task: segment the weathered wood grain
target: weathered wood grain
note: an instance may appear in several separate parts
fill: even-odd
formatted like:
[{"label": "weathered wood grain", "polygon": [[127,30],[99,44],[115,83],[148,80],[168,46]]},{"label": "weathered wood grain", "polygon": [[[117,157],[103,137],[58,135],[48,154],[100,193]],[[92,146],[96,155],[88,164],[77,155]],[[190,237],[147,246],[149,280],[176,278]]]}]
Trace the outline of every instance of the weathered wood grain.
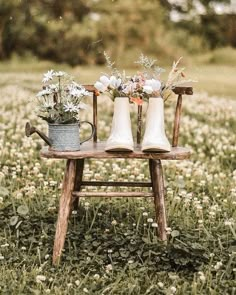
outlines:
[{"label": "weathered wood grain", "polygon": [[[83,174],[84,166],[84,159],[79,159],[77,160],[76,161],[76,173],[75,177],[74,190],[76,191],[80,191],[82,183]],[[79,198],[75,198],[73,199],[73,203],[71,207],[71,208],[78,209],[78,206]]]},{"label": "weathered wood grain", "polygon": [[55,265],[59,263],[62,250],[64,246],[65,239],[68,225],[68,219],[70,214],[72,202],[72,193],[75,185],[76,167],[76,160],[67,160],[66,169],[65,171],[63,183],[62,192],[59,204],[58,220],[57,221],[53,252],[53,264]]},{"label": "weathered wood grain", "polygon": [[177,147],[178,143],[179,134],[180,124],[180,119],[182,107],[182,96],[183,95],[179,94],[177,101],[175,113],[174,125],[173,134],[172,143],[172,147]]},{"label": "weathered wood grain", "polygon": [[182,147],[173,147],[170,152],[163,152],[159,153],[151,152],[142,152],[139,145],[135,146],[134,152],[104,152],[105,146],[105,142],[100,142],[96,143],[90,142],[85,142],[81,147],[80,151],[71,151],[66,152],[56,151],[50,148],[46,147],[41,150],[41,156],[47,158],[70,159],[83,159],[88,158],[101,159],[124,158],[130,159],[134,158],[139,159],[150,159],[181,160],[189,158],[191,153],[190,149]]},{"label": "weathered wood grain", "polygon": [[160,160],[151,160],[152,162],[151,166],[152,170],[153,185],[154,201],[155,208],[156,218],[158,225],[158,229],[159,235],[161,240],[165,241],[167,239],[166,230],[167,225],[166,218],[165,206],[164,193],[164,183],[162,167],[161,162]]},{"label": "weathered wood grain", "polygon": [[74,191],[73,194],[74,196],[85,197],[116,197],[114,198],[121,197],[153,197],[153,193],[143,192],[80,192]]},{"label": "weathered wood grain", "polygon": [[125,182],[109,181],[82,181],[81,185],[84,186],[103,186],[120,187],[151,187],[152,185],[151,183],[147,182],[129,182],[123,181]]}]

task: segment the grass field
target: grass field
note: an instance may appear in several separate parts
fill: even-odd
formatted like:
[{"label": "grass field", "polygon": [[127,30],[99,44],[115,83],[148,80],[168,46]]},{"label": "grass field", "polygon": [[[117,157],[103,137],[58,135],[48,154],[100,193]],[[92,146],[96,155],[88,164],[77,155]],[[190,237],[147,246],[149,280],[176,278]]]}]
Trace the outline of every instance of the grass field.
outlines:
[{"label": "grass field", "polygon": [[[32,101],[41,84],[41,72],[53,66],[47,63],[40,63],[35,66],[29,65],[0,64],[0,239],[0,294],[135,294],[205,294],[236,295],[236,225],[235,221],[236,189],[236,107],[234,79],[234,68],[229,66],[211,66],[193,67],[193,73],[199,73],[197,91],[193,97],[185,97],[181,130],[180,144],[191,147],[193,152],[191,159],[180,162],[164,162],[168,227],[168,243],[164,244],[156,237],[155,230],[154,210],[152,200],[136,199],[82,199],[78,211],[73,210],[61,263],[59,267],[52,266],[51,260],[57,210],[64,165],[63,161],[41,159],[38,154],[44,142],[35,136],[27,139],[24,135],[24,125],[29,120],[41,130],[46,130],[46,124],[39,120],[34,113]],[[85,179],[133,180],[144,181],[149,179],[147,162],[139,160],[133,161],[115,160],[117,161],[89,161],[85,167]],[[112,113],[111,103],[107,98],[99,107],[99,139],[104,139],[108,136]],[[81,76],[81,81],[86,82],[94,81],[100,68],[72,68],[57,66]],[[167,133],[170,139],[174,112],[174,100],[166,104],[166,121]],[[81,114],[86,118],[90,118],[91,114]],[[131,118],[135,120],[135,107]]]}]

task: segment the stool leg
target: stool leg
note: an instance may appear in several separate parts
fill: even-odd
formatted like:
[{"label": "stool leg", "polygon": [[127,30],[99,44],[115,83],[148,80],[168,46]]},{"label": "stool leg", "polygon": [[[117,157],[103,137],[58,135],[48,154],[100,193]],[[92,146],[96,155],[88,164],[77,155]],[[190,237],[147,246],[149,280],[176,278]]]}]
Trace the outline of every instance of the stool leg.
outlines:
[{"label": "stool leg", "polygon": [[55,238],[54,242],[53,255],[53,264],[59,264],[60,260],[61,253],[64,246],[65,239],[68,225],[68,221],[71,209],[72,201],[72,193],[75,185],[76,167],[77,165],[76,160],[72,160],[70,159],[68,160],[67,161],[66,168],[63,181],[62,192],[59,205],[58,219],[57,221]]},{"label": "stool leg", "polygon": [[156,218],[158,225],[158,230],[160,238],[160,239],[164,241],[167,240],[166,229],[167,226],[165,209],[164,190],[164,185],[163,172],[161,162],[160,160],[150,160],[150,169],[152,177],[152,184],[154,196],[154,200],[155,208]]},{"label": "stool leg", "polygon": [[[81,187],[82,178],[83,178],[84,163],[84,159],[79,159],[77,160],[76,161],[76,172],[74,188],[75,191],[80,191]],[[79,197],[76,197],[73,201],[72,208],[74,208],[76,211],[78,208]]]}]

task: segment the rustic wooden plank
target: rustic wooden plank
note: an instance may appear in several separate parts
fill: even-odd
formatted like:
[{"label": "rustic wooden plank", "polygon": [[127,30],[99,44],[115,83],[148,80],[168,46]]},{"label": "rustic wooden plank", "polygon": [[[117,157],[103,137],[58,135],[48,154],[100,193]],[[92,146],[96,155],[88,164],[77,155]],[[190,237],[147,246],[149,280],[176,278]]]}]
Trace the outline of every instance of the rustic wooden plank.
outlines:
[{"label": "rustic wooden plank", "polygon": [[59,263],[62,250],[64,246],[65,239],[68,225],[68,219],[70,214],[72,202],[72,193],[75,185],[76,165],[76,161],[74,160],[68,160],[66,166],[63,183],[62,192],[59,204],[58,220],[57,221],[53,252],[53,263],[54,265]]},{"label": "rustic wooden plank", "polygon": [[81,151],[76,151],[66,152],[56,151],[50,148],[46,147],[41,150],[41,156],[47,158],[70,159],[81,159],[86,158],[103,159],[122,158],[133,159],[131,158],[142,159],[150,159],[181,160],[189,158],[191,153],[190,149],[182,147],[173,147],[170,152],[142,152],[139,145],[135,147],[134,152],[104,152],[105,146],[105,142],[100,142],[96,143],[90,142],[85,142],[81,147]]},{"label": "rustic wooden plank", "polygon": [[86,90],[90,92],[94,92],[98,90],[92,85],[83,85],[83,88],[84,86]]},{"label": "rustic wooden plank", "polygon": [[182,96],[181,93],[178,97],[176,107],[175,113],[174,126],[172,142],[172,146],[177,148],[179,135],[180,123],[180,119],[182,107]]},{"label": "rustic wooden plank", "polygon": [[[84,159],[80,159],[76,160],[76,171],[74,187],[74,191],[80,191],[82,183],[83,174],[84,166]],[[73,198],[73,203],[71,207],[75,209],[74,210],[78,209],[79,196],[77,199]]]},{"label": "rustic wooden plank", "polygon": [[180,86],[173,88],[173,90],[172,91],[176,94],[181,95],[179,94],[184,95],[192,95],[193,93],[193,88],[190,86],[183,86],[181,87]]},{"label": "rustic wooden plank", "polygon": [[158,230],[160,238],[160,239],[164,241],[167,240],[166,230],[167,226],[165,209],[164,190],[164,183],[162,167],[161,162],[160,160],[152,160],[151,168],[152,168],[153,187],[154,199],[155,208],[156,218],[158,225]]},{"label": "rustic wooden plank", "polygon": [[143,192],[80,192],[74,191],[73,194],[74,196],[85,197],[122,197],[153,197],[153,193]]},{"label": "rustic wooden plank", "polygon": [[113,181],[115,182],[107,181],[82,181],[81,185],[84,186],[102,186],[119,187],[151,187],[152,185],[152,183],[146,182],[121,182]]}]

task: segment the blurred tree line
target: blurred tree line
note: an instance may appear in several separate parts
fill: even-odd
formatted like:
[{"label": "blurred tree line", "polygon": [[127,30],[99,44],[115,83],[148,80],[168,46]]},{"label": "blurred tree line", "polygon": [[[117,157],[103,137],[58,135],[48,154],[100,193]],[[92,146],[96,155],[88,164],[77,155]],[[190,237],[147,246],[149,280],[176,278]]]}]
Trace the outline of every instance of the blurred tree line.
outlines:
[{"label": "blurred tree line", "polygon": [[[63,1],[54,0],[0,0],[0,59],[7,59],[14,53],[21,55],[29,53],[41,58],[61,62],[66,62],[72,65],[83,64],[104,64],[103,50],[107,50],[114,58],[120,58],[129,52],[132,56],[134,49],[149,55],[174,56],[177,48],[182,48],[191,53],[226,45],[236,46],[236,20],[235,15],[217,15],[214,10],[214,2],[226,3],[231,0],[185,0],[181,1],[161,0],[70,0]],[[180,16],[179,22],[173,22],[170,16],[173,11]],[[199,14],[195,3],[200,3],[205,10],[204,14]]]}]

